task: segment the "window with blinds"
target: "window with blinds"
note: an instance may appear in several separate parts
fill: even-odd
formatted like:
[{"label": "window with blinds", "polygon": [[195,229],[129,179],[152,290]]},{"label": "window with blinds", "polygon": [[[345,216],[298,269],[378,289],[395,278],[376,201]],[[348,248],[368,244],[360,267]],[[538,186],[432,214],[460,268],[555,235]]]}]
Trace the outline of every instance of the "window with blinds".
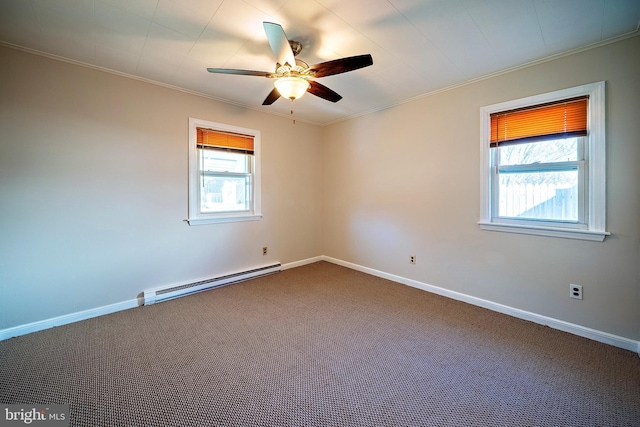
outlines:
[{"label": "window with blinds", "polygon": [[497,218],[563,222],[567,224],[584,224],[584,194],[579,185],[584,179],[584,137],[587,133],[587,121],[586,116],[588,97],[578,97],[490,114],[491,126],[490,146],[496,149],[495,188],[497,203],[495,213]]},{"label": "window with blinds", "polygon": [[193,119],[190,122],[190,149],[190,223],[224,222],[259,218],[259,180],[257,156],[259,136],[257,131]]},{"label": "window with blinds", "polygon": [[481,227],[488,230],[550,235],[591,240],[604,239],[604,172],[604,82],[583,86],[498,104],[481,108],[482,137],[481,142],[483,178],[481,182]]}]

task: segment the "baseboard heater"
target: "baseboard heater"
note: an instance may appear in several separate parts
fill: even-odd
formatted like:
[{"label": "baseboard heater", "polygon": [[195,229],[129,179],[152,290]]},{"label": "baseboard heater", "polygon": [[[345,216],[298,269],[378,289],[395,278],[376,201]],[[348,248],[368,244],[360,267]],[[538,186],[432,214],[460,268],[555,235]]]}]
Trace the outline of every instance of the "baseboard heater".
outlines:
[{"label": "baseboard heater", "polygon": [[215,288],[274,273],[281,271],[281,263],[275,264],[218,277],[185,284],[143,291],[144,305],[150,305],[156,303]]}]

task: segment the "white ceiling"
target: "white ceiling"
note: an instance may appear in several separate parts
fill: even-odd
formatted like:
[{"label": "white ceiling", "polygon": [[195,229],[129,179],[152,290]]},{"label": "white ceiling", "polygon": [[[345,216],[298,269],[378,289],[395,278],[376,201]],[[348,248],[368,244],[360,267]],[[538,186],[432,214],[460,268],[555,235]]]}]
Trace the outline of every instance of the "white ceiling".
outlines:
[{"label": "white ceiling", "polygon": [[0,0],[0,41],[74,61],[199,93],[266,112],[289,115],[291,101],[281,98],[269,107],[260,105],[272,88],[273,80],[252,76],[209,74],[206,67],[247,69],[272,72],[276,63],[263,30],[262,21],[281,23],[289,39],[301,41],[304,46],[299,57],[310,65],[337,58],[369,53],[373,56],[374,66],[343,74],[322,78],[320,82],[342,95],[343,99],[335,104],[308,94],[293,103],[296,119],[319,124],[326,124],[383,108],[435,91],[528,63],[628,35],[637,34],[640,21],[640,0]]}]

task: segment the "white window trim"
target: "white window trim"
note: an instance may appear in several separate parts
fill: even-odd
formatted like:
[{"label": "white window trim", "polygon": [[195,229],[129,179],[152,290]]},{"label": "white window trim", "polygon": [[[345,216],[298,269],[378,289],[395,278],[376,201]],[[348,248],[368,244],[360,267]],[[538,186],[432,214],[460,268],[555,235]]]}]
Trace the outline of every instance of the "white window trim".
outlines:
[{"label": "white window trim", "polygon": [[[511,101],[485,106],[480,109],[480,219],[478,223],[483,230],[506,232],[595,241],[602,242],[610,233],[606,231],[606,194],[605,95],[605,81],[594,83]],[[489,146],[490,132],[490,117],[492,113],[575,97],[589,95],[587,149],[588,176],[587,201],[587,229],[567,227],[561,225],[547,226],[540,225],[533,221],[524,220],[512,223],[495,221],[492,217],[491,150]]]},{"label": "white window trim", "polygon": [[[188,217],[187,221],[189,225],[201,225],[221,223],[258,220],[262,218],[261,209],[261,186],[260,163],[260,131],[193,118],[189,118],[189,196]],[[252,193],[252,212],[200,213],[199,186],[199,174],[197,150],[197,136],[196,127],[201,127],[254,136],[254,155]]]}]

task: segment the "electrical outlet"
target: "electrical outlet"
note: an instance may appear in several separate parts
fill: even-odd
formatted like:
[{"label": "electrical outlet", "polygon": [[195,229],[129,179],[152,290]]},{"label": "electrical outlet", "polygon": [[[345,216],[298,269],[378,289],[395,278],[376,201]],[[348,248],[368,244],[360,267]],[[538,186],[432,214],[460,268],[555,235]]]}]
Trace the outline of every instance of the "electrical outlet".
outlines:
[{"label": "electrical outlet", "polygon": [[262,248],[262,252],[263,256],[266,255],[267,255],[268,251],[268,246],[267,248],[266,246]]},{"label": "electrical outlet", "polygon": [[410,255],[410,263],[412,264],[416,264],[416,256],[414,255]]},{"label": "electrical outlet", "polygon": [[583,298],[583,289],[582,285],[572,284],[570,284],[570,297],[576,299],[582,300]]}]

